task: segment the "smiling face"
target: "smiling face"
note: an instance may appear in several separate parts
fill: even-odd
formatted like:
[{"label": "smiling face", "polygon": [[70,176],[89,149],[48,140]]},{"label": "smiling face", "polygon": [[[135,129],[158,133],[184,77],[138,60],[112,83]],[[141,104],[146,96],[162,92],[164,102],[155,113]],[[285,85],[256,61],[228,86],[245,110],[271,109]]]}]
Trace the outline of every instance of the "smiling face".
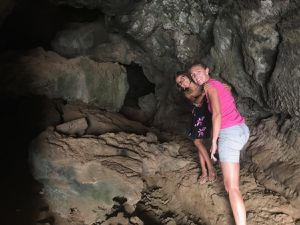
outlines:
[{"label": "smiling face", "polygon": [[176,82],[178,85],[179,86],[184,89],[189,88],[191,84],[191,81],[186,75],[182,74],[180,76],[179,74],[176,78]]},{"label": "smiling face", "polygon": [[203,66],[199,65],[193,65],[190,70],[192,79],[195,80],[193,81],[199,85],[202,85],[209,80],[209,68],[204,68]]}]

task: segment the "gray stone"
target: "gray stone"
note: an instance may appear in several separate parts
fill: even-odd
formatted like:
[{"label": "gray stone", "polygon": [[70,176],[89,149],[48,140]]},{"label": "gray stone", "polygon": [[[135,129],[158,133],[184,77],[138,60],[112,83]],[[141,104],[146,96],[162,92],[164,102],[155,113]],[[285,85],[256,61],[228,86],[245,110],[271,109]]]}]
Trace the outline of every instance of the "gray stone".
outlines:
[{"label": "gray stone", "polygon": [[78,119],[61,124],[56,126],[56,131],[69,135],[83,135],[88,127],[88,126],[87,122],[85,118],[80,118],[82,119]]},{"label": "gray stone", "polygon": [[144,225],[143,221],[136,216],[134,217],[130,217],[129,221],[130,221],[131,224],[136,225]]},{"label": "gray stone", "polygon": [[61,55],[69,57],[85,54],[91,49],[95,47],[104,42],[108,41],[108,36],[105,30],[103,21],[98,20],[94,22],[88,23],[78,23],[70,24],[68,28],[64,30],[57,33],[55,38],[51,43],[53,50],[57,52]]},{"label": "gray stone", "polygon": [[[128,88],[127,77],[125,68],[117,63],[98,63],[86,57],[79,57],[68,60],[51,51],[46,52],[41,48],[37,48],[21,57],[19,62],[22,66],[15,68],[14,63],[8,63],[0,66],[1,73],[6,75],[1,85],[2,90],[15,95],[26,95],[30,94],[39,95],[45,95],[50,98],[62,98],[71,101],[79,100],[83,102],[98,106],[98,107],[112,111],[118,111],[123,104]],[[15,77],[14,83],[9,83],[11,77]]]},{"label": "gray stone", "polygon": [[300,41],[298,37],[300,33],[300,26],[297,21],[299,21],[300,15],[295,13],[290,16],[285,18],[279,25],[282,38],[282,41],[279,46],[276,65],[273,72],[268,84],[268,102],[270,106],[275,111],[290,114],[288,115],[299,117],[300,115],[300,96],[299,92],[300,88],[300,66],[298,62],[300,61]]}]

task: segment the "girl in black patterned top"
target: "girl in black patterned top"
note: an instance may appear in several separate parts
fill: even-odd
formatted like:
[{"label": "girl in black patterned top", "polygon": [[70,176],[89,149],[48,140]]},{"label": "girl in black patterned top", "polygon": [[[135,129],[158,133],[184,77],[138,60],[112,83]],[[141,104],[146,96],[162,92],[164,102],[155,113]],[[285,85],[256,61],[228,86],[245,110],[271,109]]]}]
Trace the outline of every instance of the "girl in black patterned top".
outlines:
[{"label": "girl in black patterned top", "polygon": [[176,75],[176,82],[179,87],[184,91],[185,97],[189,99],[193,104],[194,106],[192,110],[192,123],[190,131],[188,135],[192,140],[197,149],[201,167],[201,175],[199,176],[199,180],[200,184],[204,184],[208,181],[212,182],[216,180],[216,172],[204,144],[202,140],[210,137],[211,123],[211,115],[208,109],[208,105],[204,98],[205,92],[203,88],[193,82],[191,78],[186,72],[181,72]]}]

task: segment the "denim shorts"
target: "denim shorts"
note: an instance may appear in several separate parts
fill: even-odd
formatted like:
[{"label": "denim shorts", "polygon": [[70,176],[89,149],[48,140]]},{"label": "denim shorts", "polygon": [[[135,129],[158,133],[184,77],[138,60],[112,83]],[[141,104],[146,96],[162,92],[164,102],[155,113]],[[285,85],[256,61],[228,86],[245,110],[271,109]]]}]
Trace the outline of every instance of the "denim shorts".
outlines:
[{"label": "denim shorts", "polygon": [[218,148],[219,158],[221,162],[239,163],[240,157],[240,152],[249,139],[249,129],[246,124],[242,124],[234,125],[234,126],[222,129],[220,131],[218,142]]}]

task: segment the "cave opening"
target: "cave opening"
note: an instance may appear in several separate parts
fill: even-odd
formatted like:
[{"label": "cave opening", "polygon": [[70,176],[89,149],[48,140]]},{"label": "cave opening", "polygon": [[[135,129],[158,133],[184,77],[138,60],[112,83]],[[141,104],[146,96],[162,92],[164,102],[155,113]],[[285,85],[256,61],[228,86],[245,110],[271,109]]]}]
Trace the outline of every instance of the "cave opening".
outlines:
[{"label": "cave opening", "polygon": [[148,80],[143,71],[143,68],[139,65],[135,63],[131,63],[130,65],[126,66],[127,74],[127,78],[129,85],[129,89],[125,98],[124,103],[125,106],[137,107],[138,109],[138,100],[139,98],[148,94],[156,92],[155,91],[155,85]]},{"label": "cave opening", "polygon": [[149,81],[145,75],[141,66],[135,63],[131,63],[130,65],[125,65],[127,72],[127,80],[129,85],[129,89],[125,97],[123,105],[120,111],[120,113],[127,117],[128,119],[138,121],[146,125],[151,125],[153,118],[154,113],[156,109],[156,103],[157,105],[155,94],[155,85]]}]

